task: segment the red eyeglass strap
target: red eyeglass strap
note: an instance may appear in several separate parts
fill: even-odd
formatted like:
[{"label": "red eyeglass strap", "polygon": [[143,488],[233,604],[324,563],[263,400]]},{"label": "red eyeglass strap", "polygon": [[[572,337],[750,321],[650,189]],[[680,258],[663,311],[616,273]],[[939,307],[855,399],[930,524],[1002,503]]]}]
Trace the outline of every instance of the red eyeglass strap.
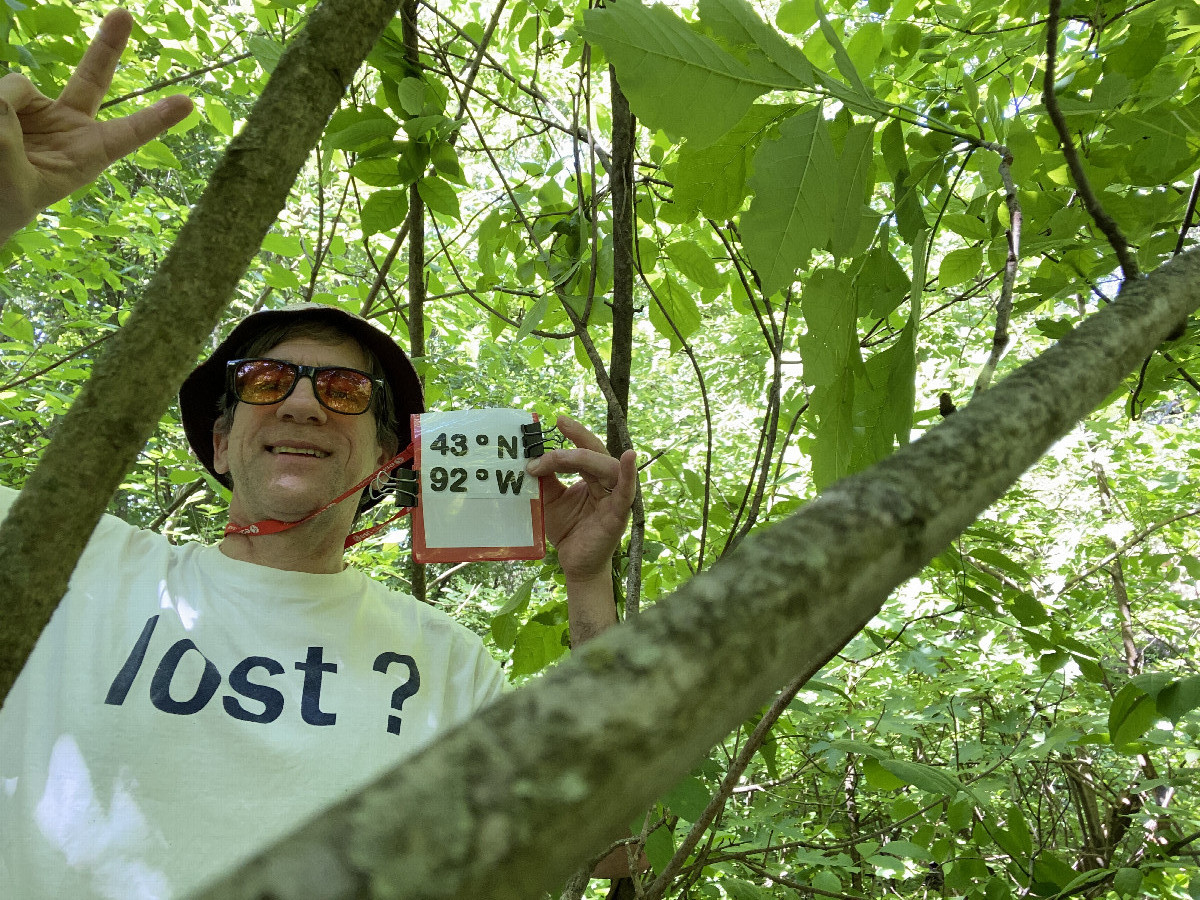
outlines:
[{"label": "red eyeglass strap", "polygon": [[[225,536],[236,535],[252,536],[276,534],[290,529],[306,522],[360,491],[384,473],[389,473],[414,457],[412,445],[382,465],[361,481],[327,504],[294,522],[287,522],[271,519],[264,520],[248,525],[239,525],[231,521],[224,529]],[[410,507],[405,507],[383,522],[353,533],[347,537],[344,547],[348,548],[375,534],[387,525],[412,511]]]}]

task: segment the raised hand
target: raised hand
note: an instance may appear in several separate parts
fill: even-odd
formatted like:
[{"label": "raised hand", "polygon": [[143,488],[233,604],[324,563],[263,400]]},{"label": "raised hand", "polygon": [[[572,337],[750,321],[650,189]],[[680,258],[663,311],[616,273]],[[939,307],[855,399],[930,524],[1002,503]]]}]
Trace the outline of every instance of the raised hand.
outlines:
[{"label": "raised hand", "polygon": [[[627,450],[619,460],[609,455],[602,440],[578,422],[561,414],[557,420],[558,430],[574,444],[575,448],[549,451],[528,466],[531,475],[546,476],[543,481],[543,502],[547,537],[557,549],[559,560],[568,582],[596,577],[609,578],[611,560],[624,535],[637,486],[636,452]],[[581,477],[568,487],[557,478],[558,474],[574,474]]]},{"label": "raised hand", "polygon": [[110,11],[61,95],[54,101],[41,94],[24,74],[14,73],[0,77],[0,244],[35,217],[42,209],[91,182],[110,164],[146,143],[187,116],[193,108],[190,99],[176,94],[125,117],[100,122],[94,119],[132,29],[132,16],[123,9]]}]

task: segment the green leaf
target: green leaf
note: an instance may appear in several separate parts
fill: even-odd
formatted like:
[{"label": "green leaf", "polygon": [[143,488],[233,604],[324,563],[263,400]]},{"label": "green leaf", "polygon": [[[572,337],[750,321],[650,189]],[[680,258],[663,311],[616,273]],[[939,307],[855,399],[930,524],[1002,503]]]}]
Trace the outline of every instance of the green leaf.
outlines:
[{"label": "green leaf", "polygon": [[377,190],[369,196],[362,209],[361,223],[364,236],[390,231],[401,226],[407,216],[409,208],[408,190],[403,189]]},{"label": "green leaf", "polygon": [[401,79],[397,86],[396,94],[403,111],[412,116],[418,116],[423,112],[426,94],[426,84],[422,79],[411,77]]},{"label": "green leaf", "polygon": [[1161,717],[1177,722],[1194,709],[1200,706],[1200,674],[1175,681],[1160,690],[1155,698],[1157,711]]},{"label": "green leaf", "polygon": [[648,860],[655,871],[660,872],[668,865],[675,852],[674,839],[669,829],[664,826],[657,829],[649,834],[644,849]]},{"label": "green leaf", "polygon": [[831,383],[858,357],[857,302],[849,281],[843,272],[830,269],[819,269],[808,278],[801,299],[801,309],[806,327],[805,333],[797,342],[802,357],[804,378],[808,384],[817,387]]},{"label": "green leaf", "polygon": [[721,883],[722,888],[731,900],[775,900],[775,894],[753,883],[739,879],[724,879]]},{"label": "green leaf", "polygon": [[717,220],[729,219],[738,212],[748,192],[746,181],[750,158],[774,124],[797,109],[792,104],[780,106],[755,104],[732,130],[711,144],[701,147],[693,141],[686,141],[680,151],[678,164],[674,168],[674,201],[681,209],[684,222],[699,212]]},{"label": "green leaf", "polygon": [[667,275],[651,283],[655,294],[650,306],[650,322],[658,333],[670,341],[672,352],[682,347],[682,342],[688,339],[700,325],[701,319],[700,311],[692,294],[670,276]]},{"label": "green leaf", "polygon": [[923,764],[902,760],[888,759],[880,762],[887,770],[905,782],[931,794],[953,797],[965,789],[956,777],[941,769]]},{"label": "green leaf", "polygon": [[512,649],[520,629],[521,624],[517,615],[511,614],[495,615],[490,624],[491,635],[495,643],[501,650],[508,651]]},{"label": "green leaf", "polygon": [[562,640],[566,625],[546,625],[532,620],[523,626],[517,635],[513,651],[512,676],[522,676],[536,674],[564,654],[566,650]]},{"label": "green leaf", "polygon": [[970,247],[954,250],[947,254],[943,259],[939,269],[938,280],[939,286],[944,289],[956,286],[970,280],[982,276],[983,258],[982,249],[978,247]]},{"label": "green leaf", "polygon": [[304,253],[299,235],[285,235],[274,231],[266,235],[262,244],[263,251],[286,257],[297,257]]},{"label": "green leaf", "polygon": [[894,791],[903,787],[908,783],[885,767],[881,761],[873,757],[867,757],[863,762],[863,772],[869,786],[879,790],[888,791]]},{"label": "green leaf", "polygon": [[32,31],[37,34],[48,35],[67,35],[77,33],[82,27],[79,17],[70,6],[59,4],[35,4],[19,18],[29,24]]},{"label": "green leaf", "polygon": [[498,616],[515,614],[520,616],[528,606],[530,601],[533,587],[539,580],[538,576],[534,576],[523,581],[511,595],[497,613]]},{"label": "green leaf", "polygon": [[895,215],[899,234],[910,245],[915,246],[918,234],[924,232],[928,226],[921,208],[920,197],[915,185],[909,183],[911,174],[906,154],[902,124],[894,118],[881,132],[880,149],[893,183]]},{"label": "green leaf", "polygon": [[157,168],[178,169],[182,166],[179,160],[166,144],[159,140],[152,140],[144,145],[136,152],[135,157],[139,163],[149,168]]},{"label": "green leaf", "polygon": [[405,184],[405,180],[398,170],[396,159],[389,156],[360,159],[350,170],[350,174],[364,184],[375,187],[393,187]]},{"label": "green leaf", "polygon": [[417,183],[418,193],[429,209],[455,219],[460,219],[461,215],[457,193],[452,186],[440,178],[436,177],[421,178]]},{"label": "green leaf", "polygon": [[659,4],[647,7],[638,2],[626,2],[589,10],[584,15],[584,37],[602,48],[616,70],[633,112],[646,125],[706,146],[727,132],[742,119],[754,99],[771,88],[799,88],[800,83],[778,84],[755,81],[746,66],[707,37],[693,30],[667,7]]},{"label": "green leaf", "polygon": [[209,121],[213,127],[227,137],[232,137],[234,130],[234,124],[228,109],[219,101],[212,98],[205,98],[204,109]]},{"label": "green leaf", "polygon": [[549,307],[550,299],[550,294],[543,294],[536,298],[533,304],[523,317],[515,338],[516,341],[521,341],[540,326],[545,317]]},{"label": "green leaf", "polygon": [[1018,621],[1023,625],[1032,627],[1044,623],[1050,619],[1049,614],[1038,600],[1027,592],[1006,590],[1004,594],[1005,605]]},{"label": "green leaf", "polygon": [[464,183],[463,169],[454,146],[446,141],[439,141],[432,146],[430,153],[430,160],[441,175],[460,183]]},{"label": "green leaf", "polygon": [[874,122],[852,124],[847,133],[838,162],[837,195],[834,205],[835,215],[832,228],[830,250],[837,259],[856,257],[866,251],[878,221],[878,215],[867,206],[874,187]]},{"label": "green leaf", "polygon": [[662,801],[672,812],[688,822],[696,822],[703,814],[712,798],[712,793],[699,778],[691,775],[685,778],[670,791]]},{"label": "green leaf", "polygon": [[1141,888],[1143,877],[1141,870],[1136,868],[1122,867],[1117,870],[1113,883],[1114,890],[1123,896],[1138,896]]},{"label": "green leaf", "polygon": [[1137,685],[1131,683],[1125,685],[1117,694],[1110,707],[1108,726],[1110,739],[1115,746],[1121,746],[1135,741],[1151,728],[1157,717],[1157,709],[1153,698]]},{"label": "green leaf", "polygon": [[324,141],[327,146],[337,149],[359,151],[373,147],[379,143],[392,140],[399,129],[399,124],[380,108],[375,106],[365,106],[360,109],[351,108],[341,110],[332,117],[326,129]]},{"label": "green leaf", "polygon": [[947,814],[947,820],[950,827],[953,831],[962,831],[970,828],[974,820],[974,803],[968,795],[960,795],[950,804]]},{"label": "green leaf", "polygon": [[838,69],[854,91],[865,103],[869,103],[872,98],[871,93],[863,82],[853,62],[828,18],[821,0],[814,0],[816,11],[820,24],[822,34],[834,51],[834,59]]},{"label": "green leaf", "polygon": [[855,276],[855,286],[862,314],[875,318],[885,318],[896,309],[908,293],[911,286],[911,278],[887,248],[887,229],[882,232],[878,246],[863,258],[862,266]]},{"label": "green leaf", "polygon": [[1043,850],[1033,860],[1033,882],[1035,891],[1043,890],[1052,893],[1065,890],[1078,875],[1070,865],[1057,855],[1047,850]]},{"label": "green leaf", "polygon": [[942,217],[942,225],[957,234],[969,240],[990,240],[991,236],[988,228],[984,222],[976,216],[963,214],[948,214]]},{"label": "green leaf", "polygon": [[283,44],[275,40],[262,35],[255,35],[248,40],[248,49],[264,71],[272,74],[285,49]]},{"label": "green leaf", "polygon": [[818,106],[790,118],[781,126],[779,139],[764,141],[754,159],[755,170],[749,181],[755,196],[741,223],[743,242],[767,294],[773,294],[793,283],[797,269],[807,264],[813,249],[824,247],[830,239],[836,209],[838,165],[827,127]]},{"label": "green leaf", "polygon": [[801,50],[791,44],[762,20],[752,6],[742,0],[698,0],[701,21],[721,37],[748,50],[751,54],[762,53],[771,68],[765,68],[760,64],[754,66],[766,79],[787,82],[794,79],[798,86],[815,86],[813,67]]},{"label": "green leaf", "polygon": [[680,273],[703,288],[719,289],[725,284],[717,270],[714,262],[707,252],[693,241],[679,241],[667,245],[663,250]]},{"label": "green leaf", "polygon": [[776,26],[785,33],[795,35],[804,35],[817,20],[815,6],[808,0],[785,0],[779,7],[775,21]]}]

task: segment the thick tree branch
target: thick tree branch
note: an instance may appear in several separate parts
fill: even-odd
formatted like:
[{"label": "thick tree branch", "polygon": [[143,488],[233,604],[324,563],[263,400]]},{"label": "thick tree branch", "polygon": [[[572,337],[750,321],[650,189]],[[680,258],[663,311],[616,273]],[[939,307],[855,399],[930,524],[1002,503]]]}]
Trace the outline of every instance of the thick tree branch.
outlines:
[{"label": "thick tree branch", "polygon": [[201,894],[207,900],[303,898],[305,884],[287,876],[302,861],[320,860],[323,885],[345,885],[334,897],[524,899],[561,883],[579,864],[610,842],[776,690],[853,637],[876,613],[889,593],[918,570],[1002,494],[1048,447],[1105,398],[1178,321],[1200,305],[1200,251],[1177,257],[1149,278],[1126,283],[1120,298],[961,410],[872,468],[836,483],[792,518],[750,536],[736,551],[653,608],[586,644],[544,677],[505,698]]}]

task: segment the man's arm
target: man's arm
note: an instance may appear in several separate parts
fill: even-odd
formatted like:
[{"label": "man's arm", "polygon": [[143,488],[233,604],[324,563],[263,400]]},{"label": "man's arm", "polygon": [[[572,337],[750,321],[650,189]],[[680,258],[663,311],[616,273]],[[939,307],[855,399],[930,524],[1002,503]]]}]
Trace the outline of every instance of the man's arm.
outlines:
[{"label": "man's arm", "polygon": [[40,93],[26,76],[16,73],[0,76],[0,247],[13,234],[33,220],[42,209],[95,180],[103,169],[185,118],[191,112],[191,100],[177,94],[122,118],[99,122],[94,118],[131,32],[133,17],[123,9],[110,11],[58,100],[51,100]]},{"label": "man's arm", "polygon": [[[625,533],[637,486],[636,452],[628,449],[619,460],[609,455],[602,440],[575,420],[559,415],[557,429],[576,446],[572,449],[550,450],[527,466],[529,473],[543,477],[543,496],[547,537],[556,548],[566,581],[571,642],[577,647],[617,622],[612,582],[612,558]],[[576,474],[580,479],[568,487],[557,478],[561,474]]]}]

